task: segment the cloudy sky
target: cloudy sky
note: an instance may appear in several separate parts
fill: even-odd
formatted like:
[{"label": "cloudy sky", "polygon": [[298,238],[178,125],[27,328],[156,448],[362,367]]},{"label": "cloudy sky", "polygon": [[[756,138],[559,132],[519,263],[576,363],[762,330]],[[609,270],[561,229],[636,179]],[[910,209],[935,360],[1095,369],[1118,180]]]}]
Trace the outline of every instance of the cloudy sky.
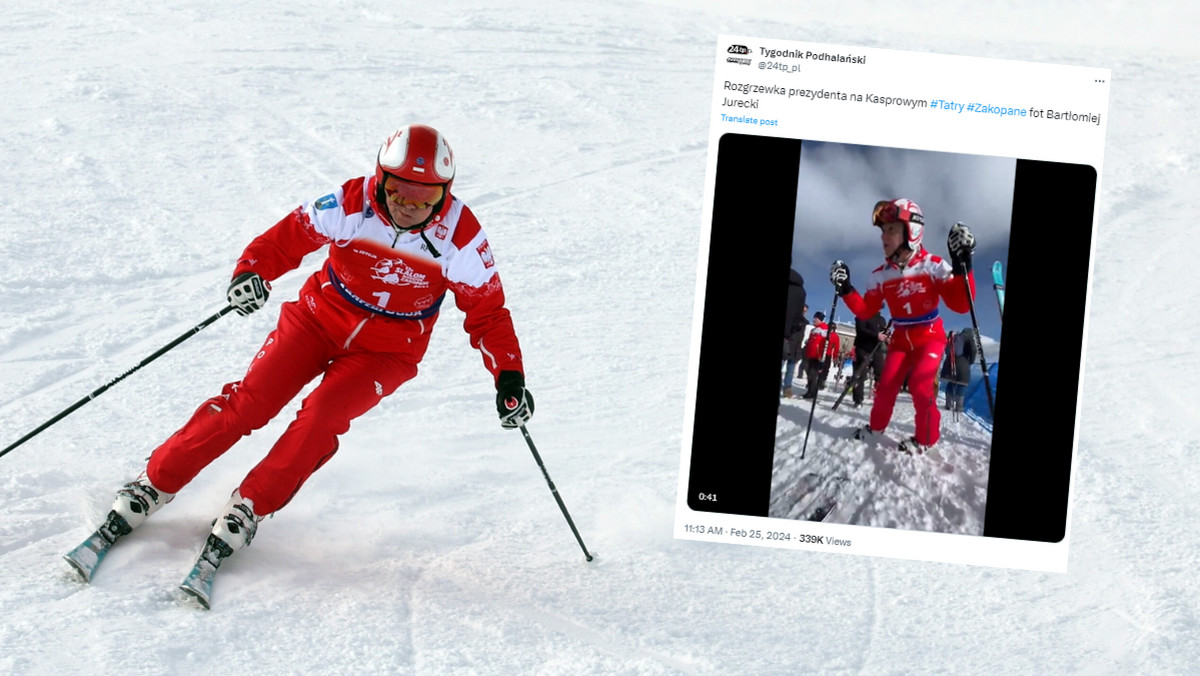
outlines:
[{"label": "cloudy sky", "polygon": [[[827,275],[832,262],[841,258],[850,266],[852,283],[862,291],[871,271],[883,262],[880,231],[871,224],[871,211],[878,200],[907,197],[921,206],[926,222],[923,244],[931,253],[947,257],[946,240],[950,228],[957,220],[967,224],[976,236],[977,301],[975,310],[984,334],[999,339],[1000,318],[991,283],[990,265],[997,260],[1007,264],[1015,165],[1015,159],[961,154],[807,141],[802,145],[792,266],[804,276],[810,311],[827,311],[834,294]],[[942,316],[947,331],[969,327],[970,317],[950,312],[943,307]],[[852,322],[851,313],[839,302],[838,321]]]}]

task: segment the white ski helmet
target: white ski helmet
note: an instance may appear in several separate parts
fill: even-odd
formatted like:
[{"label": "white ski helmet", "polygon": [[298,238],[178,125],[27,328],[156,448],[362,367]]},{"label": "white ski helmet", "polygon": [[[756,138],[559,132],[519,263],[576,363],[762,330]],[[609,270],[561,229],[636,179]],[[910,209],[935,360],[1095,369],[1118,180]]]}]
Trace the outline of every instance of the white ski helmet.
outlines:
[{"label": "white ski helmet", "polygon": [[881,227],[885,224],[896,222],[902,223],[905,227],[905,245],[913,252],[918,251],[921,247],[924,225],[923,213],[919,206],[911,200],[904,198],[880,201],[875,205],[872,220],[874,226]]},{"label": "white ski helmet", "polygon": [[[441,198],[433,207],[432,216],[438,214],[447,203],[456,170],[454,155],[446,139],[435,129],[427,125],[417,124],[403,127],[394,132],[381,146],[378,153],[375,175],[375,189],[371,194],[374,209],[380,218],[394,227],[386,207],[384,184],[388,174],[408,182],[443,187]],[[413,226],[414,230],[427,225],[428,221],[418,226]]]}]

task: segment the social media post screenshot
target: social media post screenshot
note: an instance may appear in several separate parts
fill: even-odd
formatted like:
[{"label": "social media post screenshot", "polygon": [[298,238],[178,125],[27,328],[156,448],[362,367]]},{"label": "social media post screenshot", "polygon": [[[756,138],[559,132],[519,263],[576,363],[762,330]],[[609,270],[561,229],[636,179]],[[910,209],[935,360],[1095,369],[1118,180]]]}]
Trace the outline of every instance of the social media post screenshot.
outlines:
[{"label": "social media post screenshot", "polygon": [[1094,217],[1104,148],[1109,70],[722,35],[718,44],[675,536],[686,539],[1053,571],[1067,570],[1070,504],[1092,261]]}]

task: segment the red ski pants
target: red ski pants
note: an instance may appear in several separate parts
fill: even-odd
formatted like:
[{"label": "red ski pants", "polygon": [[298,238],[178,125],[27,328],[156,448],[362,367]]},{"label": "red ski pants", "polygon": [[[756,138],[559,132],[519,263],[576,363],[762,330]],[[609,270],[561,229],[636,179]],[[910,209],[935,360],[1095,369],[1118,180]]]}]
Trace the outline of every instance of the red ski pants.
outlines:
[{"label": "red ski pants", "polygon": [[915,410],[915,437],[918,443],[931,446],[937,442],[940,436],[940,414],[937,407],[934,379],[938,369],[945,346],[944,336],[941,340],[932,340],[920,347],[910,351],[890,350],[885,359],[881,376],[876,385],[876,395],[870,417],[870,427],[876,431],[883,431],[891,420],[896,399],[907,374],[908,386]]},{"label": "red ski pants", "polygon": [[417,373],[417,364],[397,354],[358,351],[335,344],[313,317],[296,302],[284,303],[277,326],[269,335],[241,381],[225,385],[221,394],[205,401],[185,424],[152,453],[147,469],[149,480],[163,490],[174,494],[242,437],[265,425],[315,377],[323,376],[319,385],[306,396],[296,417],[263,460],[248,473],[239,488],[242,496],[253,501],[256,514],[267,515],[283,507],[311,474],[331,458],[338,448],[338,436],[348,431],[351,421],[367,411]]}]

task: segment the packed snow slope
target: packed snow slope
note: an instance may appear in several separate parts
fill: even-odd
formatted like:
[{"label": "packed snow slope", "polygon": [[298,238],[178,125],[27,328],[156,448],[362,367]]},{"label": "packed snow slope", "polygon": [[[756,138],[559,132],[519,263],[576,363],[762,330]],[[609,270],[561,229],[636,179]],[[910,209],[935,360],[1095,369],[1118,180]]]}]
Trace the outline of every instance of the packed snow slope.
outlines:
[{"label": "packed snow slope", "polygon": [[[279,5],[12,0],[3,15],[0,121],[0,428],[6,445],[220,308],[234,260],[248,241],[300,203],[370,169],[377,144],[399,124],[425,121],[448,134],[461,167],[454,187],[484,224],[504,280],[538,406],[530,430],[596,561],[586,564],[519,434],[498,428],[491,384],[452,310],[445,311],[419,377],[353,425],[336,457],[220,571],[211,612],[202,611],[175,591],[225,498],[291,419],[295,405],[209,467],[171,504],[114,550],[90,586],[74,581],[59,557],[97,525],[118,486],[139,472],[149,451],[224,383],[236,380],[318,257],[276,283],[269,309],[249,317],[227,316],[0,461],[0,673],[182,673],[604,673],[1189,672],[1200,659],[1198,566],[1200,353],[1186,325],[1198,296],[1189,228],[1200,160],[1195,124],[1200,67],[1189,42],[1160,39],[1161,50],[1103,39],[1113,25],[1141,37],[1190,25],[1172,12],[1110,3],[1106,12],[1085,12],[1077,2],[996,4],[946,14],[933,3],[824,3],[806,11],[711,3],[563,2],[512,7],[474,0],[428,4],[299,0]],[[672,540],[716,34],[724,33],[1112,67],[1114,78],[1074,494],[1070,573],[1049,574]],[[1070,233],[1047,232],[1047,250],[1070,245]],[[1047,293],[1053,293],[1053,256],[1047,257]]]}]

